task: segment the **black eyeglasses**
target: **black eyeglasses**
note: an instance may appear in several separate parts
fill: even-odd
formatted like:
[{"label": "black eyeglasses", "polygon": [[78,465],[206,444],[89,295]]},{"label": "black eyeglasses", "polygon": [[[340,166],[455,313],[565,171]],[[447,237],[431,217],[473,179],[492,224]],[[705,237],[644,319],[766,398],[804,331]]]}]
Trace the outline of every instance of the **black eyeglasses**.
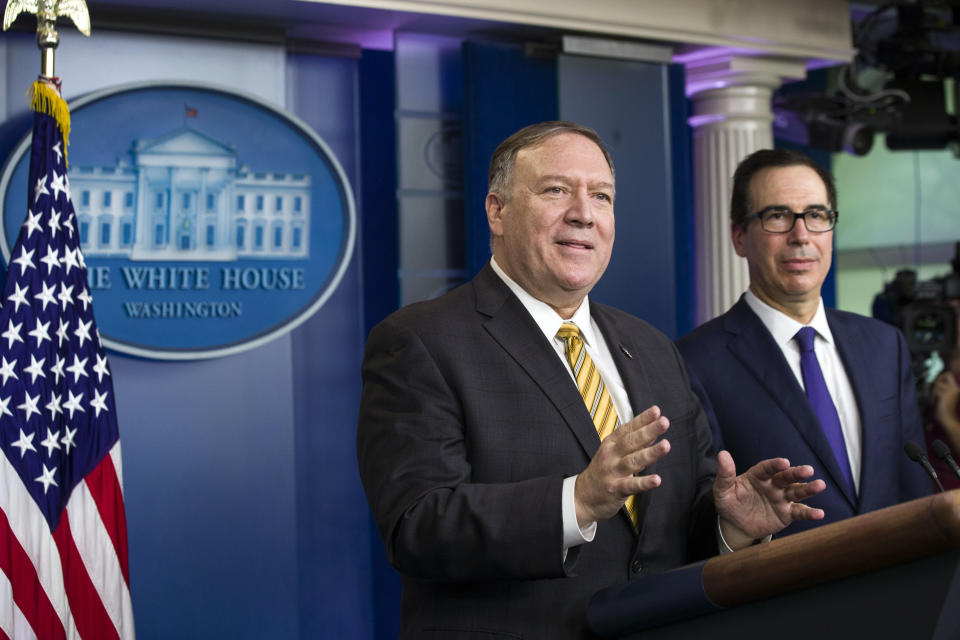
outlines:
[{"label": "black eyeglasses", "polygon": [[812,207],[798,213],[784,207],[770,206],[756,213],[747,215],[746,219],[759,218],[763,230],[772,233],[788,233],[794,229],[797,219],[803,218],[807,231],[814,233],[823,233],[834,229],[839,215],[838,211],[821,207]]}]

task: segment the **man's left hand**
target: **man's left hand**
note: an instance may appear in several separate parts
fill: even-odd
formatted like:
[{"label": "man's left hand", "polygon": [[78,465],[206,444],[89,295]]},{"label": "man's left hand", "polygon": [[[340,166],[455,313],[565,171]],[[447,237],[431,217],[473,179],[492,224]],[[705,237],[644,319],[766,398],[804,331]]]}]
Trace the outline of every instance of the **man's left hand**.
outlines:
[{"label": "man's left hand", "polygon": [[738,477],[732,456],[726,450],[718,453],[718,472],[713,488],[715,503],[720,519],[721,531],[728,545],[734,550],[748,546],[757,540],[778,532],[797,520],[821,520],[824,516],[823,510],[803,505],[802,501],[823,491],[826,486],[822,479],[806,482],[815,473],[810,465],[792,467],[786,458],[777,458],[761,461]]}]

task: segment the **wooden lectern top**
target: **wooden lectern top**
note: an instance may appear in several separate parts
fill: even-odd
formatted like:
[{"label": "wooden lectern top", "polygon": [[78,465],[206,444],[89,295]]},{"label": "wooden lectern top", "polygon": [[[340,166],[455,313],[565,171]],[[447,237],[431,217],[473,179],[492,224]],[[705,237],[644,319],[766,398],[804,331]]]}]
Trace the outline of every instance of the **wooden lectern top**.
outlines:
[{"label": "wooden lectern top", "polygon": [[712,558],[704,565],[702,577],[705,592],[712,602],[723,607],[729,607],[913,560],[952,549],[960,549],[960,489],[893,506],[761,544],[733,553]]}]

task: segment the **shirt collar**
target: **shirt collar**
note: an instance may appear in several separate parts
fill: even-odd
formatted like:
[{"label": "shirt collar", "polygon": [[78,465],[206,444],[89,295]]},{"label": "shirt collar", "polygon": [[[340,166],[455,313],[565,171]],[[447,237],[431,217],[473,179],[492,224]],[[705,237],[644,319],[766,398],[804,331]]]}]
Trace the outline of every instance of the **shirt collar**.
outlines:
[{"label": "shirt collar", "polygon": [[506,274],[492,256],[489,263],[494,271],[508,287],[521,303],[547,338],[553,340],[562,324],[567,321],[575,323],[580,329],[583,341],[588,345],[595,344],[593,329],[590,316],[589,299],[585,296],[580,306],[570,319],[564,319],[549,305],[533,296]]},{"label": "shirt collar", "polygon": [[781,348],[785,345],[794,344],[794,337],[802,326],[809,326],[815,329],[818,335],[829,344],[833,344],[833,337],[826,317],[822,297],[818,301],[817,310],[808,325],[803,324],[797,321],[759,299],[749,288],[744,295],[745,302],[757,315]]}]

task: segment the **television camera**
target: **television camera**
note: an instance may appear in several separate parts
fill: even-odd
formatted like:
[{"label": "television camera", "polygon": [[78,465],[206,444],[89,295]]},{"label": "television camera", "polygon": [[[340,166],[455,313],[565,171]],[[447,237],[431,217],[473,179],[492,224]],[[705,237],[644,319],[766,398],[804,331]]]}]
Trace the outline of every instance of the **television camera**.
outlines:
[{"label": "television camera", "polygon": [[773,100],[775,137],[829,152],[846,151],[854,155],[865,155],[872,147],[876,133],[884,133],[887,147],[892,150],[951,148],[960,159],[960,126],[954,105],[953,113],[949,113],[949,104],[960,105],[960,0],[950,2],[912,1],[891,2],[878,7],[853,24],[853,40],[858,52],[854,60],[839,71],[836,81],[837,88],[830,93],[792,92],[781,90]]},{"label": "television camera", "polygon": [[939,372],[950,353],[957,346],[958,332],[958,312],[960,308],[960,241],[955,246],[955,256],[952,262],[952,272],[940,277],[918,282],[916,272],[912,270],[899,270],[894,279],[885,285],[884,290],[874,298],[872,312],[874,317],[899,327],[905,337],[920,390],[921,397],[925,396],[927,386]]}]

